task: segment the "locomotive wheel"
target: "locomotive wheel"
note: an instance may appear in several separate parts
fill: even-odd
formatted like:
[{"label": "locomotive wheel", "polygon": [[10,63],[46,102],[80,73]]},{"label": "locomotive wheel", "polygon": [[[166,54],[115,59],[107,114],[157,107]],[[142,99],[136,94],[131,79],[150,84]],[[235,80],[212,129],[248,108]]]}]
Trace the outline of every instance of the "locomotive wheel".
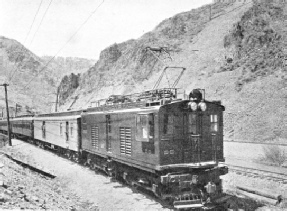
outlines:
[{"label": "locomotive wheel", "polygon": [[88,164],[90,169],[93,170],[95,170],[95,166],[93,162],[91,160],[89,164]]},{"label": "locomotive wheel", "polygon": [[72,157],[72,156],[70,151],[68,149],[66,152],[66,156],[70,161]]},{"label": "locomotive wheel", "polygon": [[72,158],[74,162],[75,161],[77,164],[79,161],[79,154],[75,152],[72,154]]}]

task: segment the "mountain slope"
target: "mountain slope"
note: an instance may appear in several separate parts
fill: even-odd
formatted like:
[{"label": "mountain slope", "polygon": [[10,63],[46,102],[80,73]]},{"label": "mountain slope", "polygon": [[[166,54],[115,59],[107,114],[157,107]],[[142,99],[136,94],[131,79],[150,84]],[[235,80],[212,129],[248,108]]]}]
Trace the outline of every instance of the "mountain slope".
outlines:
[{"label": "mountain slope", "polygon": [[[0,36],[0,48],[1,62],[0,77],[1,83],[7,82],[9,84],[8,91],[9,106],[16,107],[16,102],[24,110],[24,108],[42,112],[49,111],[51,106],[51,102],[56,100],[56,75],[51,74],[52,70],[45,66],[45,63],[38,57],[17,41]],[[4,98],[2,98],[1,107],[4,107]],[[4,96],[4,89],[0,89],[0,93]]]},{"label": "mountain slope", "polygon": [[[152,88],[159,76],[164,65],[149,52],[145,47],[167,47],[172,58],[172,62],[167,54],[159,54],[160,59],[170,66],[182,66],[187,68],[179,83],[178,87],[188,91],[198,87],[206,89],[207,99],[221,99],[226,107],[225,118],[225,139],[248,141],[283,141],[287,139],[287,132],[283,128],[287,127],[286,100],[287,93],[286,86],[286,69],[285,64],[286,52],[284,52],[286,40],[283,33],[286,28],[286,6],[273,4],[256,4],[251,1],[244,3],[218,3],[211,5],[212,13],[211,20],[209,15],[210,7],[206,6],[177,15],[162,22],[152,31],[135,40],[113,45],[103,50],[97,63],[80,77],[79,87],[75,91],[70,93],[71,97],[62,106],[63,110],[71,107],[75,109],[89,106],[94,100],[108,97],[112,94],[126,94]],[[169,69],[160,86],[166,86],[178,76],[179,70]]]},{"label": "mountain slope", "polygon": [[[219,51],[224,51],[222,36],[224,36],[236,21],[250,5],[231,4],[218,4],[212,5],[212,15],[213,19],[209,21],[209,6],[205,6],[195,10],[179,14],[162,22],[152,31],[144,35],[139,40],[131,40],[110,46],[101,52],[100,57],[96,64],[81,76],[79,89],[77,89],[74,98],[76,95],[80,98],[74,105],[74,107],[87,106],[92,101],[96,99],[104,98],[111,94],[120,94],[151,89],[158,78],[164,65],[151,54],[150,52],[146,51],[146,47],[166,47],[170,52],[173,62],[164,55],[159,57],[169,65],[174,66],[185,66],[187,70],[179,86],[189,89],[190,84],[186,87],[187,78],[196,76],[209,72],[205,70],[201,73],[196,69],[212,68],[206,62],[213,63],[219,65],[217,61],[213,61],[216,56],[221,61],[222,52]],[[170,79],[179,74],[179,72],[170,70],[168,73]],[[164,86],[168,83],[167,78],[160,86]],[[222,23],[226,23],[226,27],[222,27]],[[233,10],[238,10],[235,12],[229,12]],[[216,35],[219,39],[214,39]],[[224,17],[221,15],[227,13]],[[227,20],[229,17],[232,21]]]},{"label": "mountain slope", "polygon": [[57,57],[53,58],[52,56],[42,56],[41,59],[44,63],[48,63],[49,61],[49,67],[54,70],[63,77],[65,75],[72,73],[76,74],[81,73],[87,71],[90,67],[94,65],[96,61],[94,60],[82,58],[74,57]]}]

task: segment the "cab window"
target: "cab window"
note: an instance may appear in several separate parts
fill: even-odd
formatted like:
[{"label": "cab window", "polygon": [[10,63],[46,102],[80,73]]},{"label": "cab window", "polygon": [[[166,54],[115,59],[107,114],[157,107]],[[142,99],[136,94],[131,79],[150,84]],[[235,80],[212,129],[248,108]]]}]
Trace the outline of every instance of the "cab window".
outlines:
[{"label": "cab window", "polygon": [[173,134],[173,126],[174,128],[173,119],[173,115],[171,114],[164,114],[163,130],[163,133],[166,134]]},{"label": "cab window", "polygon": [[136,122],[137,126],[137,133],[136,138],[137,136],[137,141],[148,142],[153,141],[154,135],[154,115],[152,114],[140,114],[138,115],[137,116]]},{"label": "cab window", "polygon": [[211,129],[210,127],[211,132],[218,132],[219,125],[218,125],[219,123],[218,119],[218,115],[216,114],[212,114],[214,115],[210,115],[210,121],[211,125],[210,123]]}]

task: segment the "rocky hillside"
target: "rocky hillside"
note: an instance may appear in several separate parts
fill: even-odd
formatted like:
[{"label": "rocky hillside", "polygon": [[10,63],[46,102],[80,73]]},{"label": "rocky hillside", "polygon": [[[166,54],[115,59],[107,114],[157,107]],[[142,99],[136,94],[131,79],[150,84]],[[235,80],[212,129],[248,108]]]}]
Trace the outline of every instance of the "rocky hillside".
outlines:
[{"label": "rocky hillside", "polygon": [[58,88],[58,92],[59,96],[58,95],[59,101],[59,105],[60,107],[70,95],[78,88],[79,84],[80,74],[74,75],[76,74],[72,73],[71,74],[67,76],[67,75],[63,77]]},{"label": "rocky hillside", "polygon": [[[22,108],[28,107],[35,111],[49,111],[52,101],[55,101],[57,80],[57,75],[49,67],[45,67],[45,63],[37,56],[27,49],[17,41],[0,36],[0,58],[1,62],[0,67],[0,76],[1,84],[5,82],[9,84],[8,90],[9,106],[16,107],[16,102]],[[1,107],[4,107],[4,98],[1,98]],[[4,88],[0,89],[1,96],[4,96]]]},{"label": "rocky hillside", "polygon": [[[8,91],[9,97],[8,95],[11,116],[15,116],[16,104],[17,102],[17,111],[18,115],[25,114],[29,111],[38,112],[47,112],[54,111],[54,107],[56,102],[57,89],[63,76],[72,73],[80,73],[89,69],[96,61],[82,58],[66,57],[68,58],[61,57],[57,57],[50,61],[53,57],[49,56],[39,57],[27,49],[20,43],[15,40],[10,39],[0,36],[0,84],[6,82],[9,84]],[[3,97],[0,98],[0,110],[5,107],[4,90],[0,88],[0,92]],[[59,99],[66,100],[65,95]]]},{"label": "rocky hillside", "polygon": [[[238,11],[231,15],[240,17],[249,5],[225,4],[212,5],[212,16],[210,21],[210,6],[205,6],[195,10],[179,14],[163,21],[152,31],[143,35],[139,40],[129,40],[123,43],[118,44],[116,43],[110,46],[101,52],[100,57],[96,64],[81,76],[80,85],[74,95],[78,95],[80,100],[73,106],[87,106],[93,100],[106,97],[110,94],[118,94],[134,92],[152,88],[160,73],[164,65],[155,58],[150,52],[145,49],[148,47],[165,47],[168,51],[172,59],[166,54],[159,57],[169,65],[174,65],[183,66],[188,68],[188,74],[199,74],[200,71],[195,71],[194,66],[207,66],[197,61],[213,59],[212,55],[206,58],[206,51],[209,50],[216,54],[222,55],[215,50],[218,46],[218,43],[224,42],[221,40],[214,40],[215,36],[221,37],[220,35],[208,34],[209,31],[203,33],[203,29],[210,28],[216,31],[219,29],[223,31],[228,31],[228,27],[222,27],[223,23],[218,21],[226,18],[221,15],[235,9]],[[210,36],[217,46],[210,47],[213,43],[203,46],[201,40],[204,36]],[[180,72],[169,71],[169,79]],[[223,20],[232,26],[237,21]],[[163,86],[167,85],[167,79],[161,84]],[[214,27],[213,19],[216,24],[218,28]],[[190,80],[185,79],[180,82],[189,81]],[[193,51],[198,49],[199,52]]]},{"label": "rocky hillside", "polygon": [[87,71],[90,67],[94,65],[96,61],[94,60],[82,58],[74,57],[58,57],[54,58],[51,56],[44,56],[40,58],[46,63],[50,61],[53,58],[49,65],[50,68],[57,71],[57,73],[61,75],[62,77],[71,73],[77,74],[80,73]]},{"label": "rocky hillside", "polygon": [[[287,92],[286,87],[287,83],[286,69],[287,53],[286,49],[287,39],[285,32],[287,28],[287,13],[286,6],[271,4],[257,4],[247,11],[229,34],[224,37],[224,45],[227,51],[231,52],[230,62],[222,66],[222,71],[232,71],[232,73],[222,73],[228,75],[232,74],[234,76],[232,85],[236,92],[231,96],[222,95],[226,98],[227,107],[229,106],[226,126],[229,133],[229,137],[233,139],[240,139],[244,140],[249,139],[259,141],[279,141],[284,142],[287,137],[287,133],[285,129],[287,124],[286,107],[287,99],[286,101]],[[229,91],[230,87],[225,90]]]},{"label": "rocky hillside", "polygon": [[[187,68],[179,83],[178,87],[188,91],[198,87],[206,89],[208,99],[221,99],[226,107],[225,118],[225,139],[247,141],[272,141],[283,142],[287,140],[287,133],[284,129],[287,125],[287,118],[286,107],[287,103],[286,76],[286,53],[285,49],[286,38],[283,31],[287,29],[286,22],[287,16],[286,5],[266,4],[256,4],[249,0],[244,3],[217,3],[179,14],[163,21],[152,31],[135,40],[130,40],[123,43],[113,45],[103,50],[97,63],[80,77],[79,86],[75,91],[70,93],[70,98],[63,103],[62,109],[65,110],[71,106],[75,109],[88,106],[95,100],[107,97],[112,94],[126,94],[152,88],[159,76],[164,65],[149,52],[145,47],[165,47],[166,51],[158,55],[162,61],[171,66],[182,66]],[[172,83],[179,73],[176,69],[169,69],[160,86],[166,86]]]}]

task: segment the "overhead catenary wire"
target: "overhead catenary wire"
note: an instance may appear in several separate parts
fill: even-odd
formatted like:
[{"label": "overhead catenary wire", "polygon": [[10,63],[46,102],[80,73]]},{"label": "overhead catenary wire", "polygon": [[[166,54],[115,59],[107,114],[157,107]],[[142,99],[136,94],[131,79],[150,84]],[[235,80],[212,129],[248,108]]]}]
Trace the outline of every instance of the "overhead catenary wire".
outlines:
[{"label": "overhead catenary wire", "polygon": [[36,17],[38,14],[43,1],[44,0],[41,0],[40,5],[39,5],[35,15],[33,19],[32,23],[27,34],[25,38],[24,43],[24,45],[28,37],[29,33],[30,33],[36,19]]},{"label": "overhead catenary wire", "polygon": [[66,46],[75,36],[82,28],[88,21],[97,11],[102,4],[103,4],[105,0],[103,0],[96,8],[87,18],[80,26],[76,31],[68,40],[57,52],[46,64],[35,76],[31,78],[31,80],[22,88],[25,89],[26,89],[29,84],[30,86],[30,84],[34,79],[36,77],[44,70],[45,70],[45,69],[54,59]]},{"label": "overhead catenary wire", "polygon": [[36,35],[39,30],[40,26],[41,26],[44,19],[49,9],[51,4],[52,4],[53,0],[50,0],[50,2],[44,13],[44,15],[43,15],[39,25],[38,26],[38,27],[35,32],[33,36],[31,41],[30,42],[29,46],[31,46],[32,42],[33,42]]},{"label": "overhead catenary wire", "polygon": [[[38,7],[33,19],[32,24],[31,24],[27,34],[25,38],[22,46],[21,51],[24,49],[24,46],[30,33],[33,26],[35,22],[37,16],[41,7],[43,0],[41,0],[41,1]],[[10,82],[12,79],[17,70],[17,66],[13,71],[11,75],[11,77],[9,77],[8,81]],[[19,56],[18,56],[16,60],[17,60]],[[6,79],[7,81],[7,78]]]}]

